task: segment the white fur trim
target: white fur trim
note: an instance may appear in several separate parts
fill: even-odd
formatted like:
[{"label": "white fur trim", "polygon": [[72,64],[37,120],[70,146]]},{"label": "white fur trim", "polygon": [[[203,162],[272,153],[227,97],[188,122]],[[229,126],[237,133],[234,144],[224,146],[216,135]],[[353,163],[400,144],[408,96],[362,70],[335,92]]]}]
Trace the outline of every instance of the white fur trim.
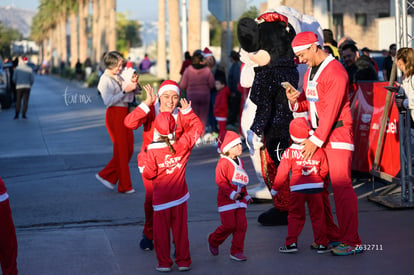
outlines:
[{"label": "white fur trim", "polygon": [[7,193],[3,193],[5,194],[1,194],[0,197],[0,202],[6,201],[9,197]]},{"label": "white fur trim", "polygon": [[295,137],[292,135],[291,134],[291,139],[296,143],[300,143],[306,140],[306,138],[299,138]]},{"label": "white fur trim", "polygon": [[315,42],[313,43],[308,44],[304,45],[303,45],[292,47],[293,50],[295,54],[300,51],[307,49],[313,44],[320,45],[319,42]]},{"label": "white fur trim", "polygon": [[240,144],[242,143],[240,138],[237,138],[235,139],[226,145],[223,149],[223,153],[225,153],[229,151],[232,147],[240,143]]},{"label": "white fur trim", "polygon": [[180,97],[180,90],[178,86],[172,84],[168,84],[163,86],[158,90],[158,97],[160,97],[164,92],[168,91],[172,91],[176,92]]}]

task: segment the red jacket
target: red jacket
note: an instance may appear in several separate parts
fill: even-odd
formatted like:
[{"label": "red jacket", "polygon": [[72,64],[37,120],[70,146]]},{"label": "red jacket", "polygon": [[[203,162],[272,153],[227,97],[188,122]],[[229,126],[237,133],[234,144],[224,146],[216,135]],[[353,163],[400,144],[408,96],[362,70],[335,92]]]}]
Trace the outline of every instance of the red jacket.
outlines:
[{"label": "red jacket", "polygon": [[[218,192],[217,199],[218,211],[221,212],[235,209],[240,208],[247,208],[247,202],[250,198],[247,192],[246,186],[249,180],[247,173],[244,169],[244,165],[241,159],[237,157],[239,165],[233,160],[226,156],[221,156],[216,167],[216,183],[218,186]],[[241,200],[234,200],[234,197],[237,192],[245,194]]]},{"label": "red jacket", "polygon": [[292,144],[289,148],[284,151],[281,161],[278,167],[271,191],[272,195],[276,195],[278,191],[282,188],[284,183],[289,179],[289,174],[292,170],[290,181],[290,190],[293,192],[304,192],[312,190],[317,191],[323,191],[324,179],[327,176],[329,168],[325,153],[322,149],[317,149],[311,159],[304,161],[301,151],[304,146],[297,144]]},{"label": "red jacket", "polygon": [[214,107],[214,111],[213,112],[215,117],[217,121],[225,121],[227,120],[228,112],[228,98],[230,94],[230,91],[227,85],[224,88],[219,91],[218,92],[216,96]]},{"label": "red jacket", "polygon": [[308,111],[308,113],[312,128],[315,129],[313,135],[308,139],[319,147],[330,148],[335,149],[354,150],[352,127],[352,118],[348,96],[348,75],[342,64],[332,56],[328,56],[322,63],[312,81],[309,78],[311,68],[309,68],[304,77],[304,92],[300,95],[296,104],[290,106],[293,112],[303,112]]},{"label": "red jacket", "polygon": [[[154,121],[156,116],[159,112],[158,104],[149,107],[143,102],[124,118],[124,125],[129,128],[134,130],[143,125],[144,126],[142,135],[143,139],[140,153],[138,155],[137,160],[138,166],[141,172],[144,164],[145,152],[147,146],[153,141],[154,137]],[[175,134],[177,138],[182,135],[183,129],[182,115],[187,114],[192,111],[191,108],[184,110],[180,110],[176,109],[173,114],[174,118],[176,119],[177,127]]]},{"label": "red jacket", "polygon": [[202,132],[203,126],[199,118],[192,112],[182,116],[185,127],[184,131],[180,138],[175,142],[171,142],[176,154],[171,153],[166,143],[162,142],[154,142],[148,145],[143,172],[143,176],[148,179],[152,179],[153,187],[153,205],[154,211],[158,211],[173,207],[183,203],[190,197],[185,178],[185,173],[186,167],[191,151]]}]

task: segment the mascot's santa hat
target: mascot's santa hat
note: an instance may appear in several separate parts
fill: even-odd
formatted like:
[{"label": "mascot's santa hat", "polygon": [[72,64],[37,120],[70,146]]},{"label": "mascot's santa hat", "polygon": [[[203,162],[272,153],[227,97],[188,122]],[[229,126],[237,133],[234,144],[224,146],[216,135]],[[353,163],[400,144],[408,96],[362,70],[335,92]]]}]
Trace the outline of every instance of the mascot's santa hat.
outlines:
[{"label": "mascot's santa hat", "polygon": [[220,150],[223,154],[227,153],[230,149],[236,145],[241,144],[242,142],[239,135],[235,132],[231,131],[227,131],[225,135],[224,139],[220,146]]},{"label": "mascot's santa hat", "polygon": [[293,50],[295,54],[300,51],[307,49],[313,44],[320,45],[317,34],[314,33],[309,31],[305,31],[307,32],[302,32],[296,35],[291,44]]},{"label": "mascot's santa hat", "polygon": [[307,139],[313,132],[310,128],[308,123],[306,119],[303,117],[297,117],[291,121],[289,128],[289,132],[292,140],[296,143],[300,143]]},{"label": "mascot's santa hat", "polygon": [[157,93],[159,98],[163,93],[164,93],[168,91],[172,91],[176,93],[177,93],[178,96],[180,96],[180,88],[176,81],[170,80],[166,80],[164,81],[163,81],[159,88]]},{"label": "mascot's santa hat", "polygon": [[[156,131],[159,136],[166,136],[170,139],[174,138],[174,134],[176,127],[176,123],[174,118],[170,112],[160,112],[156,117],[154,121],[154,127]],[[160,137],[156,137],[157,139]]]}]

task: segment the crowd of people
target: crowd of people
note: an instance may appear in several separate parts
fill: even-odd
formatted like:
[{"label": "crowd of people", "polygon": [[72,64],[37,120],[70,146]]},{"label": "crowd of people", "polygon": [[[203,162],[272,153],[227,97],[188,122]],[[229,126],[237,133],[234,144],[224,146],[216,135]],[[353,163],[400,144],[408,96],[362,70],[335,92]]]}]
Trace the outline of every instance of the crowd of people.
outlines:
[{"label": "crowd of people", "polygon": [[[139,89],[137,70],[129,65],[119,52],[111,51],[104,54],[102,61],[105,67],[99,81],[98,88],[106,108],[105,123],[113,144],[113,157],[103,169],[96,174],[96,178],[107,188],[126,194],[135,193],[128,164],[133,154],[133,130],[143,127],[141,149],[138,155],[137,163],[145,189],[145,200],[144,204],[145,220],[140,247],[144,250],[155,250],[158,262],[156,269],[161,272],[169,272],[173,263],[170,255],[171,233],[175,247],[175,261],[180,271],[188,271],[191,267],[187,222],[187,201],[190,195],[185,178],[186,169],[191,151],[200,139],[217,132],[217,145],[220,156],[216,168],[216,183],[218,188],[217,205],[222,224],[209,235],[207,240],[210,253],[214,256],[219,255],[219,247],[231,234],[233,238],[230,250],[230,259],[245,262],[244,241],[247,228],[246,207],[252,200],[246,187],[250,181],[241,158],[243,141],[248,138],[240,130],[242,108],[247,96],[240,84],[242,63],[238,52],[233,51],[229,54],[231,65],[226,77],[225,70],[218,65],[211,50],[197,50],[191,55],[187,51],[181,70],[182,77],[179,82],[164,80],[156,92],[150,84],[143,87],[147,97],[131,112],[129,106]],[[358,231],[358,208],[356,195],[352,186],[351,171],[353,144],[352,123],[349,96],[356,81],[378,81],[378,64],[369,56],[370,50],[365,48],[360,52],[355,42],[350,39],[337,43],[326,29],[324,45],[320,45],[317,34],[308,31],[297,34],[291,43],[292,49],[299,63],[307,64],[308,68],[304,76],[302,89],[298,90],[288,83],[284,85],[288,114],[308,112],[308,117],[290,118],[289,131],[290,145],[282,154],[270,193],[273,197],[288,184],[290,191],[288,225],[288,235],[283,246],[278,250],[282,253],[293,253],[298,251],[298,239],[305,222],[305,202],[309,205],[311,220],[315,238],[310,247],[320,253],[331,252],[336,255],[349,255],[363,252]],[[414,119],[414,50],[410,48],[397,49],[393,43],[390,47],[389,59],[404,73],[403,83],[398,85],[405,97],[397,102],[398,107],[409,109]],[[5,245],[14,249],[11,255],[0,246],[0,258],[2,266],[15,269],[15,239],[11,238]],[[6,189],[0,178],[0,210],[11,225]],[[29,94],[33,78],[27,73],[25,85],[20,85],[18,69],[14,80],[20,95]],[[334,221],[328,195],[329,182],[333,190],[338,226]],[[390,79],[391,69],[388,63],[384,61],[384,79]],[[6,233],[15,237],[14,228],[10,227]],[[20,104],[16,104],[16,119],[20,111]],[[25,117],[28,106],[24,104],[22,112]]]}]

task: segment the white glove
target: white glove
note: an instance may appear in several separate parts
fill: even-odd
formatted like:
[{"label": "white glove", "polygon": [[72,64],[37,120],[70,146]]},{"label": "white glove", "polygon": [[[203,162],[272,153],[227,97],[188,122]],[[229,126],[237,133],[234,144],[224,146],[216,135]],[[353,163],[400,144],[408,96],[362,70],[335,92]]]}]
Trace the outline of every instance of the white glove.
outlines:
[{"label": "white glove", "polygon": [[251,155],[253,155],[255,150],[262,148],[263,146],[262,138],[256,135],[253,131],[249,130],[247,130],[247,139],[249,150]]}]

